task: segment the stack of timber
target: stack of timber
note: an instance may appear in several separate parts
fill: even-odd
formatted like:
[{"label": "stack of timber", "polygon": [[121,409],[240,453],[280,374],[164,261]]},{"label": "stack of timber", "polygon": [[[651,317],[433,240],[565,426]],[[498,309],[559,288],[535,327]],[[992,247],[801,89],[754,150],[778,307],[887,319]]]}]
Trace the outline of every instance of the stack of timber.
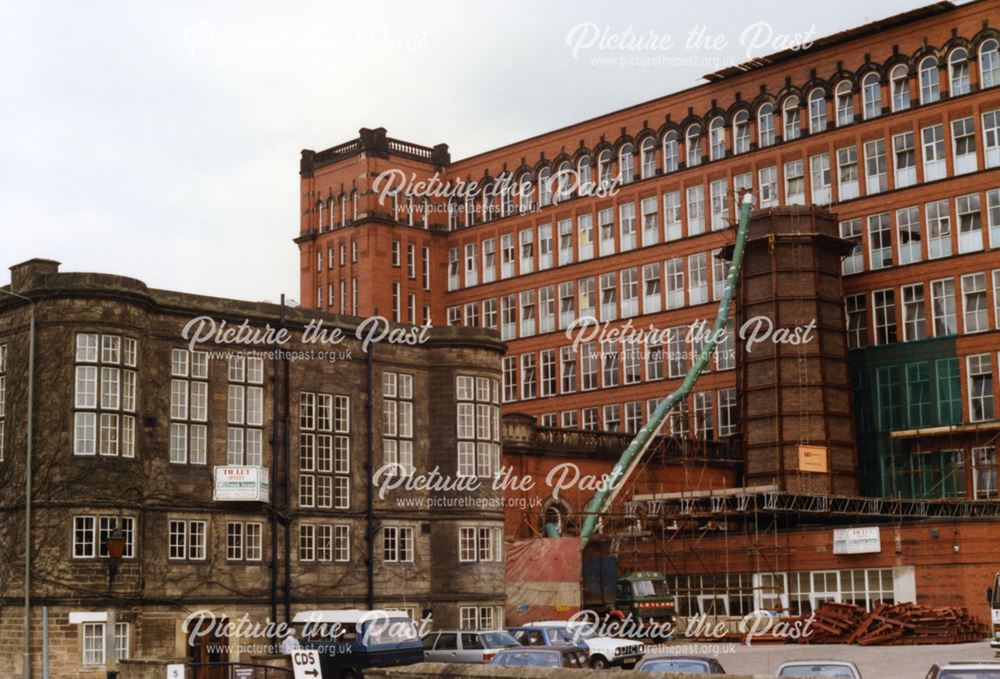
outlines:
[{"label": "stack of timber", "polygon": [[869,613],[861,606],[824,602],[815,612],[812,624],[812,633],[802,638],[800,643],[817,644],[843,643],[866,646],[875,645],[947,644],[980,641],[988,635],[987,627],[968,613],[967,609],[950,607],[939,608],[907,603],[893,605],[880,603]]}]

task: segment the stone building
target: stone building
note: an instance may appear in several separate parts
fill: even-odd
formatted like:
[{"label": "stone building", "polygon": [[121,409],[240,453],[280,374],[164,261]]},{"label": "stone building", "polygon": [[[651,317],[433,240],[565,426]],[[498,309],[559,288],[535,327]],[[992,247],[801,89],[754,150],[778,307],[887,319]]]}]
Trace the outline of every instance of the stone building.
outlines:
[{"label": "stone building", "polygon": [[[190,646],[187,633],[203,609],[231,622],[281,621],[310,608],[393,607],[447,626],[499,626],[503,609],[503,511],[499,492],[486,482],[478,489],[407,490],[395,481],[424,479],[435,470],[445,479],[475,479],[492,475],[500,461],[499,377],[503,346],[495,333],[475,329],[392,326],[398,336],[364,346],[365,320],[315,311],[151,289],[139,280],[104,274],[60,273],[58,262],[36,259],[11,267],[11,285],[0,292],[0,662],[14,676],[23,677],[25,544],[30,545],[30,644],[33,675],[101,677],[121,658],[241,659],[265,652],[271,640],[242,631],[230,635],[223,650],[208,648],[209,637]],[[30,501],[26,503],[30,316],[36,321]],[[339,343],[304,340],[308,329],[342,336]],[[121,559],[108,558],[108,538],[125,541]],[[200,339],[215,324],[213,339],[191,345],[183,333],[188,328]],[[26,504],[31,509],[30,543],[25,540]],[[396,477],[379,471],[389,461]]]}]

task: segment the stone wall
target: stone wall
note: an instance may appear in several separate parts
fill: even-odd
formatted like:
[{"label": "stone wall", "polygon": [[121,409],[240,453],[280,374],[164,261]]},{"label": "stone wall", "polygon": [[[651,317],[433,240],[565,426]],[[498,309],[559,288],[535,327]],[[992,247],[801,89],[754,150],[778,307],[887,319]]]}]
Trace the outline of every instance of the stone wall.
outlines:
[{"label": "stone wall", "polygon": [[[609,670],[539,668],[535,667],[497,667],[489,665],[483,665],[459,663],[450,664],[438,663],[423,663],[410,666],[365,670],[365,679],[427,679],[445,677],[456,679],[471,679],[481,677],[505,679],[557,679],[561,677],[572,677],[578,679],[606,679]],[[627,676],[636,679],[690,679],[709,675],[671,674],[630,671]],[[726,674],[732,679],[768,679],[761,676]]]}]

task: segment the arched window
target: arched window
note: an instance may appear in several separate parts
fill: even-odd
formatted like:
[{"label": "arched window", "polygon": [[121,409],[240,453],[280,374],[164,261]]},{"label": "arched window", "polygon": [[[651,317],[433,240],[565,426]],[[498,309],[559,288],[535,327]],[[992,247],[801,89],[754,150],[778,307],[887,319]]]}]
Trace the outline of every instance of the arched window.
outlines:
[{"label": "arched window", "polygon": [[656,167],[655,150],[656,143],[655,138],[651,136],[647,136],[643,141],[640,148],[641,166],[641,177],[644,179],[654,176]]},{"label": "arched window", "polygon": [[663,166],[664,174],[678,170],[679,160],[679,155],[677,133],[674,131],[669,131],[664,135],[663,142]]},{"label": "arched window", "polygon": [[530,212],[533,208],[533,184],[529,173],[525,172],[521,177],[518,184],[519,200],[520,212]]},{"label": "arched window", "polygon": [[551,204],[552,194],[552,190],[551,173],[548,167],[540,169],[538,177],[539,207],[545,207]]},{"label": "arched window", "polygon": [[995,39],[988,39],[981,44],[979,51],[979,58],[980,78],[981,88],[988,88],[1000,84],[1000,47]]},{"label": "arched window", "polygon": [[512,199],[513,189],[513,179],[511,174],[508,172],[502,174],[499,181],[501,182],[500,195],[500,214],[501,218],[513,214],[513,203]]},{"label": "arched window", "polygon": [[459,213],[460,211],[457,197],[453,196],[449,198],[448,207],[448,225],[449,231],[454,231],[458,229],[458,225]]},{"label": "arched window", "polygon": [[577,173],[577,190],[579,195],[589,195],[592,189],[593,182],[592,173],[591,158],[588,154],[578,160]]},{"label": "arched window", "polygon": [[482,194],[481,205],[481,221],[485,223],[491,220],[494,216],[493,211],[494,207],[493,203],[494,199],[495,183],[492,181],[483,185],[481,190]]},{"label": "arched window", "polygon": [[962,95],[970,92],[970,73],[968,59],[968,53],[966,49],[960,47],[952,51],[948,58],[950,78],[949,92],[951,97]]},{"label": "arched window", "polygon": [[904,64],[898,64],[890,71],[890,85],[892,105],[892,111],[901,111],[910,108],[910,92],[908,78],[908,67]]},{"label": "arched window", "polygon": [[758,112],[758,129],[759,145],[761,148],[773,145],[775,141],[775,132],[774,109],[773,105],[769,103],[764,103],[760,108]]},{"label": "arched window", "polygon": [[819,88],[815,88],[810,93],[808,97],[809,111],[809,126],[810,132],[814,134],[825,130],[827,125],[827,110],[825,96],[823,90]]},{"label": "arched window", "polygon": [[621,148],[619,152],[619,179],[622,184],[626,184],[631,183],[634,179],[634,149],[631,143],[626,143]]},{"label": "arched window", "polygon": [[318,230],[321,232],[325,231],[326,227],[325,222],[325,205],[322,200],[317,202],[316,209],[318,213]]},{"label": "arched window", "polygon": [[800,105],[798,96],[791,96],[786,99],[782,107],[783,129],[783,137],[785,141],[798,139],[801,135]]},{"label": "arched window", "polygon": [[598,180],[601,187],[606,188],[610,187],[612,180],[612,156],[610,150],[606,149],[598,156],[597,168],[598,170]]},{"label": "arched window", "polygon": [[556,201],[558,202],[566,200],[570,198],[573,184],[572,167],[570,161],[563,161],[559,166],[557,173],[557,188]]},{"label": "arched window", "polygon": [[701,129],[699,124],[693,124],[686,130],[685,140],[687,167],[698,166],[701,162],[701,150],[700,143]]},{"label": "arched window", "polygon": [[328,217],[329,227],[331,230],[335,228],[336,222],[336,202],[334,197],[330,196],[328,200]]},{"label": "arched window", "polygon": [[940,98],[939,68],[937,58],[933,56],[928,56],[921,61],[919,66],[920,88],[920,100],[922,104],[926,104],[937,102]]},{"label": "arched window", "polygon": [[880,80],[878,73],[871,72],[864,77],[862,84],[863,112],[864,119],[871,119],[881,115],[882,107],[882,96]]},{"label": "arched window", "polygon": [[709,129],[710,157],[713,161],[724,158],[726,153],[725,136],[725,125],[721,116],[713,119],[710,123]]},{"label": "arched window", "polygon": [[745,110],[740,110],[734,115],[733,124],[734,152],[738,154],[750,151],[750,134],[749,113]]},{"label": "arched window", "polygon": [[852,88],[849,81],[845,80],[837,84],[835,91],[835,104],[837,120],[837,126],[843,126],[853,123],[855,113],[854,108]]}]

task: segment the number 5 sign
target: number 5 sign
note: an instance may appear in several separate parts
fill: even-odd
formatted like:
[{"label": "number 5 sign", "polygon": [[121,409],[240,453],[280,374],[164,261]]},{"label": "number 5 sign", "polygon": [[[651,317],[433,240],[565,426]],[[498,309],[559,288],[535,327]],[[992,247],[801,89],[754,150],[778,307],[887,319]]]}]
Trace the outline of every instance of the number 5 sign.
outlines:
[{"label": "number 5 sign", "polygon": [[297,649],[292,654],[292,659],[294,675],[294,679],[322,679],[322,675],[320,667],[319,653],[315,650]]}]

